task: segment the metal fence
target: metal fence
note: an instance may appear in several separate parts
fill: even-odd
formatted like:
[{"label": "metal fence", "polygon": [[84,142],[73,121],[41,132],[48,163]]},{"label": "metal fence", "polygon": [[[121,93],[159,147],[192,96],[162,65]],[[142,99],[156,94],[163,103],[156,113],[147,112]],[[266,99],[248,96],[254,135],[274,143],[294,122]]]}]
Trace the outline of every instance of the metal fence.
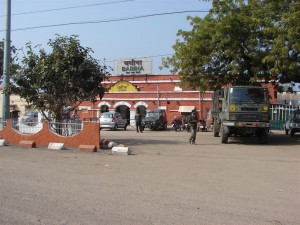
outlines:
[{"label": "metal fence", "polygon": [[[83,127],[83,122],[79,120],[66,120],[62,121],[49,121],[48,124],[48,129],[57,134],[64,136],[71,136],[76,134],[82,131]],[[26,122],[18,120],[11,120],[11,128],[18,132],[25,134],[34,134],[40,131],[43,127],[43,123],[35,121],[36,122]],[[3,130],[6,126],[6,122],[0,120],[0,130]]]},{"label": "metal fence", "polygon": [[26,134],[34,134],[42,130],[43,126],[42,122],[34,121],[35,122],[30,122],[18,120],[11,120],[11,128],[21,133]]},{"label": "metal fence", "polygon": [[0,130],[3,130],[6,126],[6,121],[0,120]]},{"label": "metal fence", "polygon": [[66,120],[62,121],[50,121],[48,124],[48,128],[55,133],[64,136],[71,136],[76,134],[82,131],[83,126],[83,122],[79,120]]},{"label": "metal fence", "polygon": [[284,130],[284,126],[286,121],[291,113],[293,111],[297,108],[296,107],[291,105],[285,105],[275,104],[270,106],[270,128],[273,130]]}]

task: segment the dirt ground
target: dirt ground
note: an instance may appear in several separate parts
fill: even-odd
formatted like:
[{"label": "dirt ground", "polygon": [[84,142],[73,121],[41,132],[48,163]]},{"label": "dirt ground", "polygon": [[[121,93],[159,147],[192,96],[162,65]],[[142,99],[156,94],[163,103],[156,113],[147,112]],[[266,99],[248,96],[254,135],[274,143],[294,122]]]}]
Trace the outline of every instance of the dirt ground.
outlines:
[{"label": "dirt ground", "polygon": [[128,156],[112,155],[110,149],[100,150],[96,153],[84,153],[77,150],[50,150],[45,148],[23,149],[13,146],[0,147],[0,225],[29,224],[76,224],[119,225],[177,225],[181,224],[192,225],[230,225],[234,224],[245,225],[300,225],[300,134],[296,134],[293,138],[285,135],[283,131],[271,132],[268,145],[259,145],[257,138],[239,139],[229,139],[229,144],[220,144],[220,138],[213,137],[212,132],[198,132],[196,141],[197,145],[188,144],[189,132],[153,131],[147,130],[143,133],[137,133],[130,127],[127,131],[121,130],[115,131],[101,130],[101,137],[129,146],[132,154]]}]

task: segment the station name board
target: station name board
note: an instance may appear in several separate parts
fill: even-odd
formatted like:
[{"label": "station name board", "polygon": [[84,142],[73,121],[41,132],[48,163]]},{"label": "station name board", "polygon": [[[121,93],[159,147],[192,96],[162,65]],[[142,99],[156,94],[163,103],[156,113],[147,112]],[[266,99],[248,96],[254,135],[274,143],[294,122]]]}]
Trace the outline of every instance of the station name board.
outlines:
[{"label": "station name board", "polygon": [[132,59],[116,60],[115,63],[115,68],[116,74],[114,75],[139,75],[152,74],[152,59],[150,58],[143,58],[141,59]]}]

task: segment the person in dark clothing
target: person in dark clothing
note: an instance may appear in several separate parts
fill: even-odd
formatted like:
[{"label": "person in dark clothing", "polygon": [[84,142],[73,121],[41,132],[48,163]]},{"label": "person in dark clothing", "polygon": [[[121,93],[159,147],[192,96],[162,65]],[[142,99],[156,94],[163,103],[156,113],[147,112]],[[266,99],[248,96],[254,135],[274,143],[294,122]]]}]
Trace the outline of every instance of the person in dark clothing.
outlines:
[{"label": "person in dark clothing", "polygon": [[198,118],[196,114],[196,112],[194,109],[191,116],[189,116],[188,121],[188,122],[190,126],[191,131],[191,135],[189,139],[190,144],[195,144],[196,136],[197,128]]},{"label": "person in dark clothing", "polygon": [[143,133],[143,128],[141,123],[142,121],[142,115],[141,115],[139,110],[136,111],[135,119],[136,127],[136,131],[139,132]]}]

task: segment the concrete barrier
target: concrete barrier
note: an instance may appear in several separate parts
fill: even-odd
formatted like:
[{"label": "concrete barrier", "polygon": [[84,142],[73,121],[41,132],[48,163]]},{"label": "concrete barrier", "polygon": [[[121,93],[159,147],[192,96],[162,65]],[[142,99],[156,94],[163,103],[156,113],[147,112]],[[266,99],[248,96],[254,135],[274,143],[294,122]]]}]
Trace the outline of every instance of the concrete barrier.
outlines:
[{"label": "concrete barrier", "polygon": [[48,146],[48,149],[57,150],[61,150],[65,149],[64,143],[58,143],[50,142]]},{"label": "concrete barrier", "polygon": [[35,148],[36,147],[36,143],[34,141],[22,140],[19,142],[19,146],[23,148]]}]

